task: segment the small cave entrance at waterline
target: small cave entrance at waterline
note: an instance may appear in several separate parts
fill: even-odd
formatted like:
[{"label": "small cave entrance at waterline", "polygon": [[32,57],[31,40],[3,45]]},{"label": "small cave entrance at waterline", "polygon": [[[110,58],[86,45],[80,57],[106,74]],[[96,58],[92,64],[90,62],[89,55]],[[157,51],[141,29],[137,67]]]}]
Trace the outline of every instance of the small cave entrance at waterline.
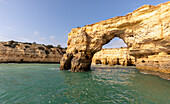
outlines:
[{"label": "small cave entrance at waterline", "polygon": [[113,66],[115,65],[130,66],[134,65],[134,61],[135,59],[134,57],[129,55],[129,49],[128,51],[126,43],[123,41],[124,40],[117,37],[113,39],[109,42],[110,43],[104,45],[101,51],[98,52],[94,54],[92,61],[92,64],[98,64],[109,65]]}]

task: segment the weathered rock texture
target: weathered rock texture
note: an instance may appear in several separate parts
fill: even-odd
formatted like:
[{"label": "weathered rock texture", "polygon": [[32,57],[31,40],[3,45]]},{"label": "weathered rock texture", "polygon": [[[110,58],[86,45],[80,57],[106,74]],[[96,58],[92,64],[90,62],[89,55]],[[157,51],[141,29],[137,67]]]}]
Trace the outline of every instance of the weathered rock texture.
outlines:
[{"label": "weathered rock texture", "polygon": [[[114,37],[118,37],[124,40],[128,47],[130,51],[130,55],[134,56],[137,60],[136,65],[138,69],[145,70],[153,70],[157,72],[161,72],[170,74],[170,57],[169,59],[170,53],[170,2],[165,2],[167,3],[160,4],[156,6],[149,5],[145,5],[132,12],[124,16],[115,17],[104,21],[99,22],[79,28],[73,28],[68,35],[68,43],[67,41],[68,47],[66,53],[61,60],[61,69],[68,70],[69,68],[73,72],[77,72],[86,71],[90,70],[90,67],[92,60],[93,55],[97,52],[101,50],[103,45],[111,41]],[[154,59],[158,60],[157,64],[156,66],[152,64],[147,64],[145,60],[152,60],[154,63]],[[145,61],[141,62],[141,59]],[[153,59],[150,57],[155,57]]]},{"label": "weathered rock texture", "polygon": [[23,43],[12,41],[8,41],[10,42],[0,42],[0,63],[59,63],[62,57],[65,52],[65,49],[54,47],[50,45],[47,46],[38,44],[27,43]]},{"label": "weathered rock texture", "polygon": [[111,65],[117,65],[130,66],[135,64],[135,59],[134,57],[129,55],[129,50],[126,48],[113,48],[109,49],[103,49],[100,51],[94,54],[94,55],[92,59],[92,63],[94,64],[98,64]]}]

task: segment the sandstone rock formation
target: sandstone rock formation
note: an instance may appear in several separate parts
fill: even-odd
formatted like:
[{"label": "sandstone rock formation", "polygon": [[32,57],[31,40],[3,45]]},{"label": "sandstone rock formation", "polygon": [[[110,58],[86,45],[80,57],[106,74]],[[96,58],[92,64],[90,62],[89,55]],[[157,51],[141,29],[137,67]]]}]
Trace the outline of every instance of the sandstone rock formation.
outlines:
[{"label": "sandstone rock formation", "polygon": [[48,46],[37,44],[16,42],[14,41],[10,41],[8,42],[0,42],[0,63],[59,63],[60,61],[60,60],[65,52],[65,49],[54,47],[50,45],[46,45]]},{"label": "sandstone rock formation", "polygon": [[[68,43],[67,41],[68,47],[66,53],[61,60],[61,69],[66,70],[71,69],[72,72],[77,72],[86,71],[90,70],[90,67],[92,60],[93,55],[97,52],[101,50],[103,45],[111,41],[114,37],[118,37],[124,40],[127,45],[130,52],[130,55],[134,56],[137,60],[136,65],[138,69],[143,70],[152,70],[158,72],[170,74],[170,57],[169,59],[170,51],[170,2],[166,2],[155,6],[149,5],[145,5],[132,12],[124,16],[115,17],[107,20],[84,26],[84,27],[73,28],[68,35]],[[157,65],[147,64],[150,60]]]},{"label": "sandstone rock formation", "polygon": [[103,49],[100,51],[94,54],[94,55],[92,59],[92,63],[94,64],[98,64],[111,65],[117,65],[130,66],[135,64],[135,59],[134,57],[129,55],[129,50],[126,48],[113,48],[109,49]]}]

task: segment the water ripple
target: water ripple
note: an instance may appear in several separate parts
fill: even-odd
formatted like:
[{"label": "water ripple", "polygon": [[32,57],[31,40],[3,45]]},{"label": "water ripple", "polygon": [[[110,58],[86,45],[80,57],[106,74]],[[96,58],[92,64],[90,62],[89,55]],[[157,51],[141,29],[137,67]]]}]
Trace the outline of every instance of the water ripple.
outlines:
[{"label": "water ripple", "polygon": [[141,104],[156,103],[165,104],[170,102],[169,95],[170,97],[170,84],[168,81],[160,79],[158,77],[147,75],[140,74],[134,67],[127,67],[117,66],[113,67],[105,66],[93,66],[91,72],[75,73],[68,71],[59,71],[59,65],[30,65],[32,64],[26,65],[20,65],[14,64],[12,65],[0,65],[0,103],[5,104],[19,103],[24,104],[49,104],[47,103],[54,104],[71,104],[69,103],[78,104],[116,104],[143,103]]}]

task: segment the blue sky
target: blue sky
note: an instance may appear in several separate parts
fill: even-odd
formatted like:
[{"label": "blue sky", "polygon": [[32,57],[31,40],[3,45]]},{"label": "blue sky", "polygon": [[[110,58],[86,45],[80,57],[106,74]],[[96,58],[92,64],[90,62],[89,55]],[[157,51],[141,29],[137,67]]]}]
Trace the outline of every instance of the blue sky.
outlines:
[{"label": "blue sky", "polygon": [[[155,5],[169,1],[170,0],[0,0],[0,41],[6,41],[13,40],[25,42],[34,42],[42,44],[49,44],[56,45],[60,44],[63,48],[67,46],[67,36],[71,29],[79,26],[81,27],[85,25],[90,24],[111,18],[117,16],[121,16],[131,12],[136,9],[145,4]],[[107,48],[115,48],[120,47],[125,45],[122,40],[116,38],[104,47]]]}]

